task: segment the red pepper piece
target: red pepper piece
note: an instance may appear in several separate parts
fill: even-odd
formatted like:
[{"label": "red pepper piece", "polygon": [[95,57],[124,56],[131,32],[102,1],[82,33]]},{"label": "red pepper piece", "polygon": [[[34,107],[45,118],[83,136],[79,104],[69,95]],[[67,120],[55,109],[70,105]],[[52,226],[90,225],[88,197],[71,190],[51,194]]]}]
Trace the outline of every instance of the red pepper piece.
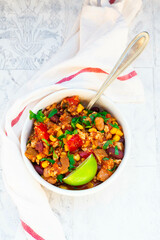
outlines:
[{"label": "red pepper piece", "polygon": [[38,137],[40,139],[44,139],[48,140],[49,139],[49,135],[47,131],[47,126],[45,124],[41,123],[39,125],[35,126],[35,133]]},{"label": "red pepper piece", "polygon": [[82,140],[78,134],[73,135],[69,140],[68,140],[66,144],[67,144],[68,147],[71,152],[76,150],[81,147],[83,143]]},{"label": "red pepper piece", "polygon": [[74,96],[72,97],[68,97],[64,99],[69,103],[70,107],[72,105],[76,105],[76,107],[79,103],[80,102],[78,96]]}]

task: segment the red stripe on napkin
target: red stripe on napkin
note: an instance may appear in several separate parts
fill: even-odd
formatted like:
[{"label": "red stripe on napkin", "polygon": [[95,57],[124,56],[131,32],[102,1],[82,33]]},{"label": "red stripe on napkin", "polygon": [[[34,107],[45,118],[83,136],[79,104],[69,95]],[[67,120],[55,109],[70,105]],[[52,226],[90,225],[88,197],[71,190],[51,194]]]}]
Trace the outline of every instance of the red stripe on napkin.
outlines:
[{"label": "red stripe on napkin", "polygon": [[133,71],[128,74],[117,78],[118,80],[123,81],[127,80],[137,75],[136,71]]},{"label": "red stripe on napkin", "polygon": [[[91,68],[86,68],[82,69],[76,73],[62,79],[55,84],[60,84],[71,80],[75,77],[82,73],[86,72],[90,72],[101,73],[110,74],[106,72],[99,68],[93,68],[89,67]],[[123,81],[128,80],[137,75],[138,74],[134,71],[133,71],[128,74],[117,78],[118,80]]]},{"label": "red stripe on napkin", "polygon": [[12,127],[17,124],[17,123],[20,119],[26,107],[18,114],[18,116],[11,121],[11,127]]},{"label": "red stripe on napkin", "polygon": [[109,3],[112,4],[117,0],[109,0]]},{"label": "red stripe on napkin", "polygon": [[102,73],[106,73],[106,72],[99,68],[85,68],[83,69],[82,69],[76,73],[72,75],[71,75],[68,77],[66,77],[57,82],[56,84],[60,84],[64,82],[69,81],[78,75],[85,72],[89,72]]},{"label": "red stripe on napkin", "polygon": [[40,236],[31,228],[25,223],[21,220],[21,223],[25,231],[33,237],[34,239],[39,240],[46,240]]}]

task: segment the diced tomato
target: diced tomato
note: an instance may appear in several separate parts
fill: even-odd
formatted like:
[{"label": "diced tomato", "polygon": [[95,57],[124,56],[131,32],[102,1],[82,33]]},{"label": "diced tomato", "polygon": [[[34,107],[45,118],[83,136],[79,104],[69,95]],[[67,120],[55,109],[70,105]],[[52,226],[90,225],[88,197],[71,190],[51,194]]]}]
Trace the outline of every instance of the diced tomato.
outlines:
[{"label": "diced tomato", "polygon": [[45,124],[41,123],[39,125],[35,126],[35,133],[38,137],[40,139],[44,139],[48,140],[49,139],[49,135],[47,131],[47,126]]},{"label": "diced tomato", "polygon": [[76,105],[76,107],[79,103],[80,102],[78,96],[74,96],[72,97],[68,97],[64,99],[69,103],[70,107],[72,105]]},{"label": "diced tomato", "polygon": [[83,151],[85,152],[81,152],[79,153],[80,157],[85,158],[85,159],[89,157],[90,156],[92,152],[90,151],[91,152],[87,151]]},{"label": "diced tomato", "polygon": [[111,118],[111,115],[110,114],[106,114],[106,118]]},{"label": "diced tomato", "polygon": [[73,135],[69,140],[68,140],[66,144],[67,144],[68,147],[71,152],[76,150],[81,147],[83,143],[82,140],[78,134]]}]

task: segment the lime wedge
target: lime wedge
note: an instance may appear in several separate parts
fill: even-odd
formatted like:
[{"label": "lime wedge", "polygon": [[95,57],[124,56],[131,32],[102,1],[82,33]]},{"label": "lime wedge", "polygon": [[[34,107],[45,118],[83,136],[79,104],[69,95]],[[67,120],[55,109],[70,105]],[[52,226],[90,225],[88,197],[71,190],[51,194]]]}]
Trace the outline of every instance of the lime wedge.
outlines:
[{"label": "lime wedge", "polygon": [[63,182],[69,185],[75,186],[79,186],[87,183],[91,181],[94,177],[97,171],[97,162],[92,153],[86,160],[82,163],[73,171],[68,176],[63,179]]}]

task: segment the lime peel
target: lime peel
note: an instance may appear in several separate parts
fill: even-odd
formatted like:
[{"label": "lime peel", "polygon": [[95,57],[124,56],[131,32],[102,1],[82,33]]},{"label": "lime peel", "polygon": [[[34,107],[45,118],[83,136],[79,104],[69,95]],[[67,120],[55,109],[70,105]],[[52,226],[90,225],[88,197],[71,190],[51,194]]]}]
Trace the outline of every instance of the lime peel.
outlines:
[{"label": "lime peel", "polygon": [[76,186],[84,185],[85,184],[89,182],[93,179],[96,174],[97,170],[97,162],[92,153],[88,158],[84,161],[74,170],[66,177],[63,180],[63,182],[69,185]]}]

